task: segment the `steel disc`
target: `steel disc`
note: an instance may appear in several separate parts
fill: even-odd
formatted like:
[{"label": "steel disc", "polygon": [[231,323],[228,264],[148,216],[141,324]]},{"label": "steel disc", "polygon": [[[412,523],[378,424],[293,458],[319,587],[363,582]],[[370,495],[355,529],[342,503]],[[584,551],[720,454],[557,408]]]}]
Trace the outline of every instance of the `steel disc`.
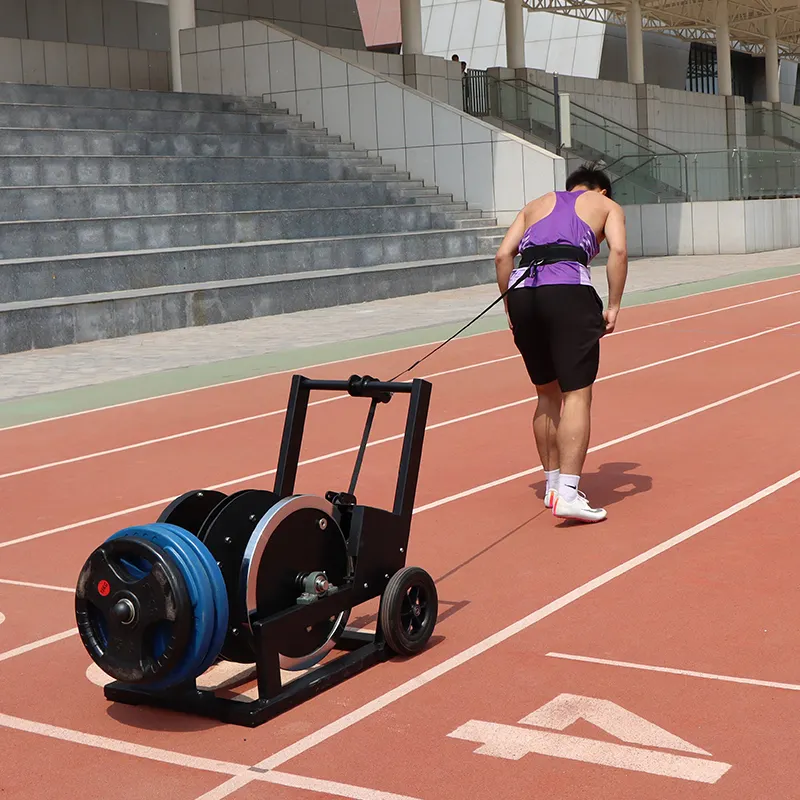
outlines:
[{"label": "steel disc", "polygon": [[[295,606],[301,592],[297,580],[299,575],[323,571],[332,585],[339,586],[350,576],[352,567],[345,537],[333,516],[333,506],[322,498],[310,495],[299,495],[286,498],[270,508],[260,520],[247,545],[241,567],[240,589],[248,612],[248,623],[253,616],[266,617]],[[282,670],[306,670],[317,663],[333,648],[349,617],[349,609],[307,628],[300,628],[276,643]]]},{"label": "steel disc", "polygon": [[224,493],[214,490],[194,490],[185,493],[174,500],[164,509],[156,522],[176,525],[196,535],[207,517],[227,497]]},{"label": "steel disc", "polygon": [[259,490],[245,490],[230,495],[213,509],[201,527],[198,536],[214,557],[222,573],[227,589],[229,608],[229,618],[227,635],[220,654],[225,660],[238,663],[251,664],[256,660],[252,634],[247,624],[247,609],[239,589],[241,565],[248,542],[257,524],[269,508],[279,501],[279,497],[274,492]]},{"label": "steel disc", "polygon": [[191,592],[180,566],[169,552],[146,538],[130,535],[113,541],[106,541],[89,556],[80,573],[75,594],[75,608],[78,631],[85,648],[96,664],[107,674],[120,682],[152,685],[165,680],[180,666],[191,646],[194,634]]}]

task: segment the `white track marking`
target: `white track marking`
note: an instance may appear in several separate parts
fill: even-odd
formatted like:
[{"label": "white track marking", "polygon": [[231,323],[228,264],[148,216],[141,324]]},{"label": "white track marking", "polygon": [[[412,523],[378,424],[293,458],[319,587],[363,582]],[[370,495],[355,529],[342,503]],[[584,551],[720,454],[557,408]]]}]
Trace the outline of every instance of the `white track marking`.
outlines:
[{"label": "white track marking", "polygon": [[0,585],[6,585],[38,589],[57,591],[61,592],[74,593],[74,588],[63,587],[50,585],[26,582],[8,579],[0,579]]},{"label": "white track marking", "polygon": [[[206,385],[118,403],[13,425],[0,429],[0,435],[5,432],[100,412],[198,392],[296,372],[301,369],[305,370],[318,369],[322,367],[402,352],[408,352],[428,346],[440,344],[442,342],[429,342],[429,343],[398,348],[326,362],[299,367]],[[690,319],[762,302],[793,294],[793,291],[779,294],[695,314],[616,332],[609,336],[614,336],[684,320]],[[670,303],[697,296],[712,295],[725,292],[745,286],[771,283],[796,278],[796,274],[763,280],[752,284],[745,284],[721,288],[675,298],[670,298],[646,304],[657,306],[663,303]],[[481,336],[495,334],[502,331],[487,331],[472,334],[461,338],[475,338]],[[506,361],[520,356],[509,356]]]},{"label": "white track marking", "polygon": [[[727,519],[800,479],[800,469],[741,501],[594,578],[510,625],[400,685],[263,760],[255,767],[267,770],[276,769],[430,683],[494,648],[553,614],[669,550]],[[231,781],[221,785],[213,796],[215,800],[222,800],[241,787],[241,781],[235,784]]]},{"label": "white track marking", "polygon": [[[711,403],[619,437],[589,448],[587,454],[594,453],[649,433],[752,394],[800,376],[800,371],[794,372]],[[519,472],[473,488],[414,509],[415,514],[433,509],[542,471],[543,467],[540,466]]]},{"label": "white track marking", "polygon": [[800,691],[800,684],[785,683],[738,677],[665,667],[646,665],[637,663],[597,658],[553,652],[548,652],[547,656],[552,658],[645,671],[649,671],[670,674],[755,686],[795,691]]},{"label": "white track marking", "polygon": [[[286,408],[234,419],[219,423],[103,450],[93,452],[79,456],[41,464],[0,474],[0,480],[71,464],[180,439],[285,414]],[[799,289],[767,297],[649,324],[615,332],[605,338],[611,338],[723,312],[793,295],[800,294]],[[488,360],[420,376],[427,379],[449,375],[519,359],[519,353]],[[315,406],[347,399],[347,394],[309,402],[309,406]],[[13,428],[0,429],[0,434],[5,430],[13,430]]]},{"label": "white track marking", "polygon": [[4,614],[1,611],[0,614],[0,625],[1,625],[5,622],[6,618]]},{"label": "white track marking", "polygon": [[[0,549],[117,518],[156,507],[163,507],[172,502],[175,497],[169,497],[99,516],[10,540],[0,542]],[[799,321],[727,342],[636,367],[606,376],[601,377],[598,381],[608,380],[704,353],[791,327],[800,325]],[[427,426],[426,431],[447,426],[534,401],[536,396]],[[687,412],[689,416],[794,377],[797,373],[796,372],[729,397],[693,412]],[[219,490],[275,474],[275,468],[207,487]],[[301,461],[300,467],[359,451],[356,446]],[[682,415],[669,421],[642,430],[592,449],[589,452],[632,438],[686,417]],[[487,488],[539,471],[541,467],[510,476],[483,486]],[[402,439],[404,434],[396,435],[368,443],[368,447]],[[420,511],[435,507],[436,503],[416,510]],[[470,490],[465,494],[453,497],[467,496],[477,490]],[[440,505],[446,501],[436,501]]]},{"label": "white track marking", "polygon": [[[234,776],[234,780],[240,780],[242,786],[255,780],[358,800],[417,800],[414,798],[342,783],[305,777],[289,773],[272,771],[267,772],[241,764],[194,756],[159,748],[155,748],[24,719],[0,713],[0,726],[10,729],[120,754],[196,770]],[[214,796],[213,790],[202,797],[209,799]]]},{"label": "white track marking", "polygon": [[63,640],[78,634],[76,627],[71,629],[13,649],[0,654],[0,662],[1,662]]},{"label": "white track marking", "polygon": [[316,792],[336,795],[357,800],[416,800],[411,797],[342,783],[306,777],[284,772],[270,771],[260,771],[253,767],[249,775],[256,775],[255,779],[264,781],[284,786]]}]

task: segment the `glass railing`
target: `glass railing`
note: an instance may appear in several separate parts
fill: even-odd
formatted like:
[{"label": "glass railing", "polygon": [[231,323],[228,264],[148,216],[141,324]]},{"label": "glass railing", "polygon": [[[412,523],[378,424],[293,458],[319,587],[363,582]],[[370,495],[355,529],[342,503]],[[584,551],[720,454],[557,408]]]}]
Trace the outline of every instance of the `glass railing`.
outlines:
[{"label": "glass railing", "polygon": [[783,111],[766,108],[749,108],[745,110],[746,126],[746,134],[751,141],[755,140],[760,145],[768,144],[770,139],[775,140],[789,148],[794,147],[800,148],[800,119]]},{"label": "glass railing", "polygon": [[[606,168],[621,184],[616,189],[629,195],[654,197],[650,202],[678,201],[686,199],[685,170],[677,172],[673,183],[665,184],[650,170],[655,158],[662,155],[682,158],[680,153],[625,126],[570,101],[570,114],[571,152],[582,159],[603,162]],[[489,77],[488,88],[490,115],[531,134],[554,148],[560,144],[557,140],[556,105],[554,93],[522,79],[500,80]]]},{"label": "glass railing", "polygon": [[[800,196],[800,151],[786,151],[751,149],[733,149],[720,151],[713,151],[657,156],[649,166],[649,173],[662,183],[669,185],[683,173],[688,192],[688,199],[692,201],[718,201],[748,199],[769,199]],[[635,157],[624,157],[630,168],[627,178],[631,179],[639,167]]]}]

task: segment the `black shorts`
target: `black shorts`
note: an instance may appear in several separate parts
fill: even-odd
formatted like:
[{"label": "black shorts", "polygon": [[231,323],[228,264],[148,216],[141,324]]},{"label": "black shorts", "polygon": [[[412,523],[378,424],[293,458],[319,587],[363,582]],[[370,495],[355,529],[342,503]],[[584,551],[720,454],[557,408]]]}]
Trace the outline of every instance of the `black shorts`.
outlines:
[{"label": "black shorts", "polygon": [[522,356],[531,380],[535,385],[544,385],[557,380],[562,391],[573,391],[584,388],[594,383],[599,367],[599,342],[604,332],[603,304],[594,287],[585,285],[547,285],[536,287],[523,287],[514,289],[507,294],[509,316],[513,329],[514,341]]}]

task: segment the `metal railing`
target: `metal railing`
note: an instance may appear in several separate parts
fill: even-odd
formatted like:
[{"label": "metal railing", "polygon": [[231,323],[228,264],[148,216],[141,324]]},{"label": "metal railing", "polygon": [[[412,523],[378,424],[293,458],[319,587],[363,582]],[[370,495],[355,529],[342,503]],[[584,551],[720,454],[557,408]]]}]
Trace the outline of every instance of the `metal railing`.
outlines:
[{"label": "metal railing", "polygon": [[[649,203],[687,200],[686,171],[673,177],[673,183],[667,184],[657,178],[650,168],[657,155],[681,156],[679,152],[626,126],[578,104],[570,102],[571,146],[563,155],[603,163],[615,180],[615,191],[624,198],[643,195],[651,198]],[[466,107],[471,114],[494,117],[527,133],[556,151],[560,151],[559,128],[556,111],[556,94],[520,78],[501,80],[485,74],[480,78],[473,78],[469,88],[478,90]]]},{"label": "metal railing", "polygon": [[463,95],[463,105],[464,111],[474,116],[482,117],[488,116],[490,111],[489,100],[489,85],[487,71],[481,70],[467,69],[462,79]]},{"label": "metal railing", "polygon": [[[568,162],[579,159],[600,161],[612,176],[615,198],[624,205],[672,202],[765,199],[800,196],[800,120],[780,111],[748,109],[747,136],[763,135],[787,143],[787,150],[738,148],[699,152],[680,152],[589,109],[570,101],[572,148],[562,153]],[[520,130],[520,134],[555,149],[559,147],[556,116],[556,100],[553,92],[520,79],[498,80],[484,71],[468,70],[464,79],[464,111],[478,117],[493,117]]]}]

